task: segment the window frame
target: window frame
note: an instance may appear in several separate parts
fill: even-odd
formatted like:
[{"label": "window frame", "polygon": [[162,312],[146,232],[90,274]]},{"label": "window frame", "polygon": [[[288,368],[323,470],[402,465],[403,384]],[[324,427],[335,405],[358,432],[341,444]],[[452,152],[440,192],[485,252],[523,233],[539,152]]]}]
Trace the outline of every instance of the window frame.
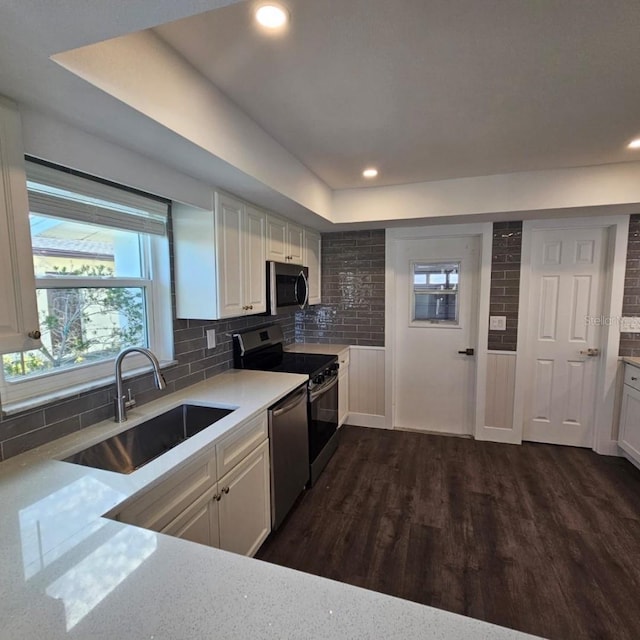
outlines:
[{"label": "window frame", "polygon": [[[104,278],[73,276],[67,277],[45,276],[36,277],[36,289],[59,288],[81,288],[90,285],[106,288],[130,287],[143,288],[146,310],[148,347],[158,358],[162,367],[173,363],[173,326],[171,298],[170,263],[170,248],[168,234],[148,233],[139,228],[131,229],[143,238],[141,249],[143,278],[115,277]],[[0,366],[0,395],[3,413],[9,414],[108,385],[114,381],[114,365],[116,356],[96,362],[78,365],[65,370],[43,372],[22,380],[7,381]],[[132,354],[123,361],[123,370],[128,376],[150,370],[149,361],[139,354]],[[145,197],[130,193],[123,187],[121,192],[126,200],[135,197],[139,203]],[[74,177],[48,166],[43,168],[47,171],[56,171],[72,184]],[[96,182],[98,195],[104,194],[106,187],[102,182]],[[91,182],[89,178],[81,177],[83,188]],[[158,200],[149,198],[157,212]],[[108,190],[113,192],[120,187],[108,185]],[[168,219],[169,207],[168,201],[165,205]],[[41,171],[41,165],[35,165]]]},{"label": "window frame", "polygon": [[[422,327],[448,329],[462,329],[460,304],[462,298],[461,293],[463,278],[462,280],[463,265],[460,257],[448,259],[431,259],[411,260],[409,263],[409,285],[410,289],[409,298],[409,327]],[[416,273],[416,266],[421,265],[437,265],[435,264],[450,265],[457,265],[458,282],[455,289],[443,290],[439,291],[435,289],[431,290],[425,289],[422,293],[428,293],[448,295],[454,295],[456,300],[456,316],[455,320],[436,319],[415,319],[416,297],[416,288],[421,286],[415,284],[414,280]]]}]

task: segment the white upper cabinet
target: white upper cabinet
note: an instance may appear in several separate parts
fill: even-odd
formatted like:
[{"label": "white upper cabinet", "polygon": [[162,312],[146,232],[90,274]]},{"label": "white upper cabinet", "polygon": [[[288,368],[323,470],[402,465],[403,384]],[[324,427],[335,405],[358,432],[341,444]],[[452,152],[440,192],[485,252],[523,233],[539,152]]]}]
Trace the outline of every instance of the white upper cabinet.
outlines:
[{"label": "white upper cabinet", "polygon": [[214,212],[208,212],[186,205],[174,204],[173,211],[174,248],[176,291],[177,318],[206,319],[221,319],[261,313],[266,310],[266,269],[265,244],[266,214],[226,194],[215,194]]},{"label": "white upper cabinet", "polygon": [[321,236],[317,232],[306,229],[304,231],[304,249],[303,264],[308,267],[309,271],[308,280],[309,278],[309,296],[308,305],[321,304]]},{"label": "white upper cabinet", "polygon": [[0,97],[0,327],[0,353],[28,350],[39,346],[39,328],[29,224],[29,211],[26,184],[20,115],[16,105]]},{"label": "white upper cabinet", "polygon": [[262,313],[266,311],[266,245],[265,241],[266,219],[265,213],[247,204],[246,208],[244,229],[246,254],[244,264],[244,281],[245,301],[251,313]]},{"label": "white upper cabinet", "polygon": [[267,260],[284,263],[287,262],[288,250],[287,221],[268,214],[267,219]]},{"label": "white upper cabinet", "polygon": [[245,301],[244,283],[245,277],[245,265],[243,261],[244,246],[244,223],[245,209],[242,203],[224,195],[217,195],[215,209],[215,230],[216,240],[214,252],[218,259],[217,279],[218,289],[218,318],[236,317],[243,315],[249,305]]},{"label": "white upper cabinet", "polygon": [[294,223],[272,215],[267,215],[267,260],[285,263],[300,264],[304,264],[304,228]]},{"label": "white upper cabinet", "polygon": [[304,228],[288,221],[287,226],[288,254],[286,261],[295,264],[302,264],[307,266],[304,261]]},{"label": "white upper cabinet", "polygon": [[266,312],[266,261],[272,261],[309,266],[309,304],[320,304],[320,234],[279,217],[271,215],[228,194],[215,193],[213,211],[208,211],[175,202],[172,209],[177,318],[214,320]]}]

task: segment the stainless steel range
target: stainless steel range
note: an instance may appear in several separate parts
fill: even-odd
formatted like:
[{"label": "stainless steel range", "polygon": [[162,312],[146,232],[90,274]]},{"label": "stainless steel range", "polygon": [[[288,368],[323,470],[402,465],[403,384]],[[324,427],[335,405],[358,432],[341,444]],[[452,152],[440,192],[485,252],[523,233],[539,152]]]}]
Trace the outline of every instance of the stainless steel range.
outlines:
[{"label": "stainless steel range", "polygon": [[310,376],[307,385],[307,409],[309,452],[309,486],[313,485],[337,448],[338,440],[338,374],[339,364],[336,356],[314,354],[292,353],[284,351],[284,337],[280,325],[270,325],[259,329],[234,334],[234,363],[236,368],[253,369],[305,374]]}]

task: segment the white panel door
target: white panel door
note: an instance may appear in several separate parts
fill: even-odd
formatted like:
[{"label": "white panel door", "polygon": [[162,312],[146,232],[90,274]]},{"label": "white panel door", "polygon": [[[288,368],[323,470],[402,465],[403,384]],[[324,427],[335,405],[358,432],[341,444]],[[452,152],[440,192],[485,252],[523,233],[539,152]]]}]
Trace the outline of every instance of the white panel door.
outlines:
[{"label": "white panel door", "polygon": [[524,440],[588,447],[592,447],[595,385],[597,373],[598,356],[587,355],[589,349],[596,350],[600,345],[602,270],[604,263],[605,229],[562,229],[534,231],[532,243],[530,302],[531,317],[520,321],[530,323],[529,341],[531,368],[525,407]]},{"label": "white panel door", "polygon": [[[480,238],[475,236],[427,238],[399,241],[395,267],[395,287],[396,299],[394,371],[394,426],[398,428],[456,434],[471,434],[473,429],[475,381],[475,356],[458,353],[470,348],[475,350],[477,343],[478,270],[480,253]],[[452,271],[445,266],[459,264],[457,283],[444,284],[443,275],[436,273],[435,265],[443,265],[441,272]],[[435,289],[442,280],[442,290]],[[427,300],[416,302],[416,296]],[[426,266],[434,267],[429,274]],[[428,291],[427,286],[435,287]]]}]

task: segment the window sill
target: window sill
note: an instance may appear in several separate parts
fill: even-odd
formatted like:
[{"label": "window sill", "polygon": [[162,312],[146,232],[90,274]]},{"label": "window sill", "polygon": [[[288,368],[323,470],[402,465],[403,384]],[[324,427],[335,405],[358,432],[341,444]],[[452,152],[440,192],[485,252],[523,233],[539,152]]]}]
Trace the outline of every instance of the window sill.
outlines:
[{"label": "window sill", "polygon": [[[109,375],[92,381],[76,385],[27,399],[8,403],[2,405],[2,415],[6,417],[20,413],[62,400],[68,399],[83,393],[110,386],[115,384],[115,375]],[[152,372],[152,366],[145,366],[127,371],[123,375],[123,379],[127,379]],[[160,368],[165,369],[178,363],[177,360],[160,361]]]}]

